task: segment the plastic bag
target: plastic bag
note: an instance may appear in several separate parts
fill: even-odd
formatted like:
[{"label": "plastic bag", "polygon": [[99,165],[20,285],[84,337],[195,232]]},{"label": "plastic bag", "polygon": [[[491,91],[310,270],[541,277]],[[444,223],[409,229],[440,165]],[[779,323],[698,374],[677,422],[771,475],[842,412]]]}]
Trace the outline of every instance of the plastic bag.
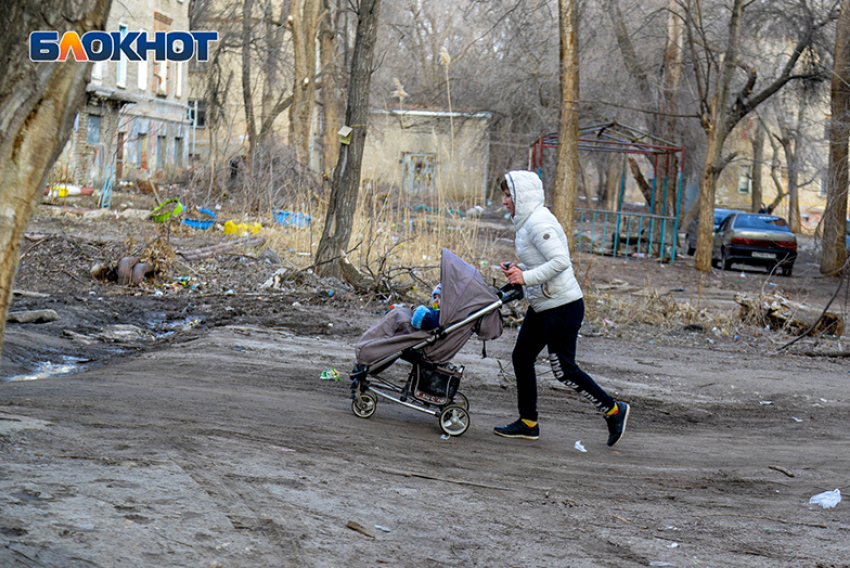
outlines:
[{"label": "plastic bag", "polygon": [[819,504],[825,509],[835,507],[841,500],[841,496],[840,489],[836,489],[834,490],[821,493],[811,497],[809,503],[812,504]]}]

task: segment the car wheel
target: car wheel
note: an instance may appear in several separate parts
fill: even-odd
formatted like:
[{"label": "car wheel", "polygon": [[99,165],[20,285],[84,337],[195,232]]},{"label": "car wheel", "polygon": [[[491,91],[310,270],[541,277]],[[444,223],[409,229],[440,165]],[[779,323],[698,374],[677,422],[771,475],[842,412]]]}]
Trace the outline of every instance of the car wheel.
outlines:
[{"label": "car wheel", "polygon": [[723,248],[722,251],[722,269],[728,271],[732,269],[732,260],[728,258],[728,253],[727,249]]},{"label": "car wheel", "polygon": [[793,266],[787,266],[789,267],[784,267],[782,268],[782,272],[783,276],[787,276],[788,277],[792,276],[793,272]]},{"label": "car wheel", "polygon": [[692,243],[689,235],[687,238],[687,254],[692,257],[695,253],[695,247]]}]

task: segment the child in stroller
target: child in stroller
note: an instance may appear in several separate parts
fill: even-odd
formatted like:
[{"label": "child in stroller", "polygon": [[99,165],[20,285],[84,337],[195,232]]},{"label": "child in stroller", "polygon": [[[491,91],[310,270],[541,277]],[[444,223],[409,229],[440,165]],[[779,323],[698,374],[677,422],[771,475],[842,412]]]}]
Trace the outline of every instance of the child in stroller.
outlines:
[{"label": "child in stroller", "polygon": [[[379,397],[437,417],[442,431],[449,436],[459,436],[466,432],[470,424],[468,399],[458,390],[464,367],[449,362],[474,333],[482,340],[497,339],[503,330],[499,308],[506,303],[522,298],[522,288],[510,285],[496,291],[487,285],[478,270],[447,249],[443,249],[441,261],[441,282],[439,290],[438,326],[433,329],[417,329],[413,324],[414,311],[407,308],[395,308],[363,334],[355,348],[357,362],[351,374],[352,410],[357,417],[368,418],[374,414]],[[405,384],[397,384],[378,375],[400,359],[413,365]]]},{"label": "child in stroller", "polygon": [[439,328],[439,321],[440,305],[442,290],[441,284],[438,284],[432,292],[430,309],[426,306],[422,305],[416,308],[412,314],[411,323],[415,329],[429,330]]}]

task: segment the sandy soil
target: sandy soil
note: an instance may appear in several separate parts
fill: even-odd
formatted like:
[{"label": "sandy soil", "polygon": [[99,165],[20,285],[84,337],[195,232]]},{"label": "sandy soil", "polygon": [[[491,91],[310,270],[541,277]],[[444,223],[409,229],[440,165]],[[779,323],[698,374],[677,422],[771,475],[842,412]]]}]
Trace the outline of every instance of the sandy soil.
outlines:
[{"label": "sandy soil", "polygon": [[[347,377],[356,340],[387,306],[349,293],[328,281],[314,280],[272,292],[259,287],[277,267],[249,257],[225,257],[203,261],[205,288],[176,287],[158,296],[152,287],[132,288],[94,281],[87,275],[93,261],[115,259],[128,232],[144,238],[145,222],[92,222],[51,215],[42,206],[30,229],[48,238],[25,243],[12,310],[55,309],[61,319],[43,324],[7,324],[0,378],[0,566],[123,567],[371,567],[375,566],[588,567],[665,566],[848,568],[848,500],[828,509],[808,502],[817,493],[850,487],[850,445],[846,434],[847,362],[839,357],[809,357],[776,349],[791,337],[741,324],[727,333],[708,329],[591,322],[579,345],[579,363],[611,393],[633,405],[628,432],[616,449],[605,447],[605,425],[590,404],[551,379],[541,364],[541,437],[539,441],[508,440],[492,435],[492,427],[515,419],[515,392],[509,360],[516,329],[487,344],[488,358],[482,359],[479,341],[472,339],[454,361],[466,366],[462,389],[470,402],[471,427],[464,436],[443,440],[436,418],[383,400],[368,421],[351,413]],[[805,248],[792,278],[768,277],[759,271],[696,273],[686,257],[672,266],[647,261],[581,256],[576,261],[588,287],[640,301],[650,288],[682,302],[699,302],[718,313],[735,313],[734,294],[771,288],[814,306],[825,306],[839,282],[818,277],[811,250]],[[222,238],[203,234],[181,236],[181,246],[200,247]],[[806,346],[842,351],[842,338],[805,339]],[[319,380],[320,373],[333,367],[344,372],[341,382]],[[408,371],[400,361],[388,373],[398,379]],[[847,316],[846,296],[832,306]]]}]

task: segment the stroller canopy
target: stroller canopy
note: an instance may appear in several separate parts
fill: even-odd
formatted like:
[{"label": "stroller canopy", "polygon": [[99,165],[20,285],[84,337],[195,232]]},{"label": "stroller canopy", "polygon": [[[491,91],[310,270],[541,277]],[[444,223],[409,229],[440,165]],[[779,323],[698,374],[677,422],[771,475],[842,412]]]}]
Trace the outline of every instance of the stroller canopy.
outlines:
[{"label": "stroller canopy", "polygon": [[[442,288],[440,318],[440,328],[446,328],[499,300],[492,288],[487,285],[477,269],[444,247],[441,257],[441,280]],[[357,364],[370,365],[392,354],[416,344],[432,335],[433,331],[418,330],[410,324],[413,311],[408,308],[395,308],[362,335],[355,347]],[[481,340],[495,339],[501,336],[503,328],[499,311],[495,310],[465,325],[423,349],[423,357],[434,364],[448,362],[465,344],[474,331]]]}]

